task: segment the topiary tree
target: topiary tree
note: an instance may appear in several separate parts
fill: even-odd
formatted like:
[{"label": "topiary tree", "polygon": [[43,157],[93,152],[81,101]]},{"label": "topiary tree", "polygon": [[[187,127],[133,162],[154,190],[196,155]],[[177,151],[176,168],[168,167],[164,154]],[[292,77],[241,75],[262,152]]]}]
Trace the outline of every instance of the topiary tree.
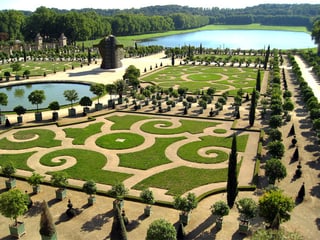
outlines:
[{"label": "topiary tree", "polygon": [[111,232],[111,239],[126,240],[127,240],[127,233],[123,217],[121,215],[121,211],[119,207],[117,206],[116,205],[115,210],[113,221]]},{"label": "topiary tree", "polygon": [[95,181],[91,180],[89,180],[84,183],[82,188],[85,193],[89,195],[88,202],[89,205],[93,205],[93,204],[95,201],[94,193],[95,195],[97,191],[97,187]]},{"label": "topiary tree", "polygon": [[12,189],[8,191],[1,194],[0,195],[0,213],[5,217],[12,218],[14,221],[14,225],[17,226],[18,224],[18,217],[23,215],[28,209],[27,204],[28,200],[27,195],[22,192],[21,190],[17,189]]},{"label": "topiary tree", "polygon": [[53,111],[52,114],[52,120],[56,121],[59,118],[57,110],[58,111],[60,109],[60,105],[58,101],[54,101],[50,103],[48,107],[49,109]]},{"label": "topiary tree", "polygon": [[73,102],[77,101],[79,98],[78,99],[78,94],[76,90],[72,89],[73,90],[65,90],[63,94],[67,101],[70,101],[71,105],[71,108],[73,108]]},{"label": "topiary tree", "polygon": [[285,150],[283,143],[280,141],[271,141],[273,142],[269,142],[267,146],[268,150],[268,153],[272,156],[270,157],[281,159],[283,157]]},{"label": "topiary tree", "polygon": [[240,214],[241,214],[241,218],[245,220],[248,220],[253,218],[257,215],[258,211],[258,206],[256,202],[251,198],[243,198],[236,202],[236,204],[237,208]]},{"label": "topiary tree", "polygon": [[90,91],[97,96],[98,104],[99,102],[99,100],[101,96],[105,93],[105,85],[103,84],[92,84],[90,87]]},{"label": "topiary tree", "polygon": [[280,221],[280,223],[283,222],[290,220],[290,216],[289,212],[293,211],[294,205],[294,201],[289,197],[284,195],[281,190],[270,190],[272,191],[267,191],[259,200],[259,215],[264,218],[266,222],[270,225],[272,224],[278,214],[278,217]]},{"label": "topiary tree", "polygon": [[268,133],[271,141],[281,141],[282,139],[282,135],[281,131],[277,128],[272,128]]},{"label": "topiary tree", "polygon": [[5,181],[6,187],[8,189],[14,188],[16,185],[16,179],[12,176],[16,173],[16,169],[13,165],[12,162],[9,162],[9,163],[3,166],[2,168],[2,172],[4,176],[8,178],[9,179]]},{"label": "topiary tree", "polygon": [[176,235],[177,235],[175,227],[170,223],[167,221],[163,219],[159,219],[154,221],[149,225],[147,232],[146,240],[176,240]]},{"label": "topiary tree", "polygon": [[233,134],[231,150],[231,152],[229,155],[228,171],[227,190],[227,200],[229,208],[232,208],[234,204],[236,197],[238,193],[237,168],[237,145],[236,136],[237,135]]},{"label": "topiary tree", "polygon": [[181,211],[180,217],[180,221],[184,224],[187,225],[190,219],[190,215],[191,211],[197,207],[198,202],[194,193],[187,193],[189,194],[185,197],[179,196],[174,197],[174,204],[173,202],[174,208],[175,208]]},{"label": "topiary tree", "polygon": [[269,183],[270,184],[274,185],[276,180],[280,181],[280,180],[284,179],[287,175],[286,169],[284,165],[282,164],[280,160],[275,158],[270,158],[272,159],[267,160],[265,167],[265,175],[268,177]]},{"label": "topiary tree", "polygon": [[153,193],[150,189],[144,189],[140,194],[140,198],[143,200],[141,201],[147,204],[147,205],[144,212],[146,216],[150,216],[151,212],[151,205],[155,203],[155,199]]},{"label": "topiary tree", "polygon": [[37,111],[38,113],[38,108],[39,104],[44,103],[42,102],[46,99],[45,94],[43,90],[35,90],[29,94],[28,99],[32,104],[37,106]]},{"label": "topiary tree", "polygon": [[269,122],[269,126],[272,128],[277,128],[282,126],[282,116],[280,115],[272,115],[270,118]]},{"label": "topiary tree", "polygon": [[33,172],[31,176],[27,179],[27,181],[33,188],[33,193],[35,193],[35,194],[40,192],[40,185],[43,181],[45,177],[39,174],[40,173]]},{"label": "topiary tree", "polygon": [[109,190],[109,194],[114,197],[116,198],[114,202],[114,209],[116,205],[117,206],[121,209],[123,208],[123,204],[124,204],[123,200],[126,194],[128,193],[129,189],[125,187],[125,186],[122,182],[118,182],[113,185],[112,186],[111,190]]},{"label": "topiary tree", "polygon": [[49,208],[46,201],[44,200],[41,205],[41,211],[42,209],[40,220],[40,228],[39,232],[43,240],[44,239],[56,239],[56,231],[52,216],[49,210]]}]

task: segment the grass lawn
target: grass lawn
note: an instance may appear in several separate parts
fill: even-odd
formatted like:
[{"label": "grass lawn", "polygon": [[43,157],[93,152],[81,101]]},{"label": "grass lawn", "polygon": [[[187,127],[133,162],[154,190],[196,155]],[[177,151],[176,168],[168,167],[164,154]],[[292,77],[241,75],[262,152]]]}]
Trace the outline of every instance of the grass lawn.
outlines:
[{"label": "grass lawn", "polygon": [[29,157],[35,153],[36,152],[25,152],[27,153],[15,154],[0,154],[0,160],[1,158],[0,165],[2,167],[6,165],[11,162],[16,169],[19,169],[29,171],[34,171],[27,165],[27,161]]},{"label": "grass lawn", "polygon": [[100,122],[101,123],[95,123],[91,124],[84,128],[68,128],[64,129],[65,133],[66,133],[66,137],[72,138],[74,139],[72,143],[75,145],[83,145],[88,137],[101,132],[101,127],[102,127],[104,123]]},{"label": "grass lawn", "polygon": [[151,119],[151,117],[144,116],[138,115],[133,115],[127,114],[124,116],[119,116],[117,115],[106,117],[107,120],[114,122],[115,123],[111,126],[111,130],[130,130],[130,129],[132,125],[133,124],[139,121],[147,119]]},{"label": "grass lawn", "polygon": [[12,68],[9,66],[12,64],[5,64],[1,65],[0,75],[3,76],[3,73],[7,71],[11,73],[12,76],[18,75],[22,77],[25,70],[29,70],[30,72],[30,76],[43,76],[44,72],[47,74],[51,74],[55,71],[57,72],[61,72],[65,69],[72,69],[72,66],[76,67],[80,67],[81,63],[76,61],[72,62],[56,61],[28,61],[26,62],[20,62],[22,68],[20,71],[16,72],[12,72]]},{"label": "grass lawn", "polygon": [[169,128],[173,125],[172,122],[164,120],[154,120],[146,123],[141,126],[141,130],[147,133],[154,134],[161,134],[166,135],[173,134],[177,134],[181,133],[188,132],[192,134],[202,133],[205,128],[217,126],[217,125],[221,123],[209,121],[197,121],[187,120],[181,119],[180,122],[181,124],[182,125],[176,128]]},{"label": "grass lawn", "polygon": [[[229,154],[223,151],[212,149],[206,152],[206,154],[214,153],[218,155],[215,157],[208,157],[198,155],[198,150],[205,147],[215,146],[220,147],[231,148],[232,142],[232,138],[230,137],[206,136],[202,136],[200,141],[194,142],[190,142],[186,144],[179,148],[178,152],[178,156],[185,160],[198,163],[204,163],[209,164],[222,162],[228,160]],[[248,135],[237,136],[237,151],[244,152],[248,139]]]},{"label": "grass lawn", "polygon": [[226,181],[227,177],[227,168],[219,169],[204,169],[192,168],[183,166],[172,169],[158,173],[136,184],[133,188],[138,190],[142,190],[149,187],[154,187],[168,190],[167,194],[172,195],[180,195],[194,188],[211,183],[222,182]]},{"label": "grass lawn", "polygon": [[39,137],[33,140],[20,142],[12,142],[5,138],[0,139],[0,149],[9,150],[14,150],[27,149],[35,147],[39,147],[48,148],[59,146],[61,145],[61,141],[59,140],[55,140],[55,133],[52,131],[44,129],[30,129],[26,130],[21,130],[14,134],[15,139],[26,139],[24,140],[30,139],[34,136],[36,135]]},{"label": "grass lawn", "polygon": [[166,157],[165,152],[166,148],[173,143],[181,140],[186,139],[183,137],[179,137],[175,138],[156,138],[155,140],[155,144],[149,148],[142,150],[142,151],[124,154],[119,154],[120,162],[119,166],[124,167],[133,168],[138,169],[145,170],[161,165],[166,164],[171,162],[171,160]]},{"label": "grass lawn", "polygon": [[[256,83],[257,69],[253,68],[239,68],[225,67],[203,66],[179,65],[181,66],[167,67],[156,72],[147,75],[141,78],[142,81],[147,82],[152,82],[164,88],[172,87],[176,85],[187,88],[190,92],[194,92],[200,89],[205,89],[209,87],[215,88],[218,94],[228,89],[230,95],[235,95],[237,90],[241,88],[246,92],[251,92]],[[262,76],[261,77],[263,80],[263,72],[261,72]]]},{"label": "grass lawn", "polygon": [[122,133],[113,133],[102,136],[97,139],[96,142],[97,145],[103,148],[110,149],[126,149],[135,147],[140,145],[144,143],[145,140],[144,137],[138,134],[132,133],[120,132]]},{"label": "grass lawn", "polygon": [[[105,165],[107,161],[106,157],[102,154],[94,151],[79,149],[64,149],[49,153],[45,155],[40,159],[40,163],[46,166],[52,166],[63,165],[65,162],[64,156],[69,156],[73,157],[77,159],[77,163],[73,166],[63,171],[67,173],[70,178],[84,180],[89,180],[91,179],[97,182],[111,185],[117,182],[121,182],[132,175],[124,173],[102,170]],[[52,162],[51,159],[61,157],[61,163]]]}]

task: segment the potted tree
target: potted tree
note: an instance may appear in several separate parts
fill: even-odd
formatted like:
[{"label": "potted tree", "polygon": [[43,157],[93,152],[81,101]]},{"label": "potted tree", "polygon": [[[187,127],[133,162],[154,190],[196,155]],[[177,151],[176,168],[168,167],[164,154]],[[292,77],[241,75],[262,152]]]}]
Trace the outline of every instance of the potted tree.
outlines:
[{"label": "potted tree", "polygon": [[28,99],[32,104],[37,106],[36,112],[35,115],[35,121],[42,121],[42,113],[38,111],[38,107],[45,99],[46,98],[43,90],[35,90],[29,94]]},{"label": "potted tree", "polygon": [[150,216],[152,211],[152,204],[156,203],[155,202],[154,196],[152,191],[149,189],[144,189],[140,194],[140,198],[143,200],[141,201],[147,204],[145,208],[144,209],[144,213],[146,216]]},{"label": "potted tree", "polygon": [[225,216],[229,214],[229,209],[230,211],[228,204],[223,201],[218,201],[212,205],[210,209],[211,209],[212,214],[213,214],[217,216],[216,223],[217,228],[220,229],[222,228],[223,218]]},{"label": "potted tree", "polygon": [[240,214],[240,221],[239,228],[239,232],[244,233],[248,233],[250,227],[250,223],[249,220],[256,216],[258,208],[257,204],[256,203],[253,199],[249,198],[243,198],[236,202],[236,204],[237,208]]},{"label": "potted tree", "polygon": [[127,89],[127,85],[125,81],[123,79],[119,79],[114,82],[115,88],[118,95],[118,104],[122,104],[123,100],[123,94],[126,90]]},{"label": "potted tree", "polygon": [[58,101],[54,101],[50,103],[48,107],[49,109],[53,111],[52,114],[52,120],[55,121],[59,119],[59,113],[57,112],[60,108],[59,102]]},{"label": "potted tree", "polygon": [[191,211],[196,208],[198,203],[196,199],[196,197],[194,193],[187,193],[189,194],[185,197],[178,196],[174,198],[174,207],[182,212],[179,215],[180,222],[186,225],[189,223],[191,215]]},{"label": "potted tree", "polygon": [[33,172],[31,176],[27,179],[28,183],[32,186],[33,190],[33,193],[36,194],[40,192],[40,184],[43,182],[44,176],[41,175],[35,172]]},{"label": "potted tree", "polygon": [[67,177],[68,177],[66,173],[64,172],[56,172],[52,174],[51,181],[52,186],[59,188],[56,191],[56,198],[59,200],[64,200],[62,199],[66,198],[66,187],[68,183]]},{"label": "potted tree", "polygon": [[92,180],[89,180],[84,183],[82,188],[85,193],[89,195],[88,201],[88,205],[93,205],[96,201],[96,199],[94,195],[95,193],[96,195],[97,189],[96,183]]},{"label": "potted tree", "polygon": [[120,183],[118,183],[114,184],[109,192],[110,195],[116,198],[113,203],[114,207],[115,210],[116,208],[117,205],[120,209],[122,209],[124,205],[124,201],[123,200],[125,196],[128,192],[129,191],[124,185],[121,181]]},{"label": "potted tree", "polygon": [[69,110],[68,109],[69,117],[75,117],[76,115],[76,110],[77,109],[73,108],[73,102],[78,100],[79,99],[78,96],[78,92],[77,94],[76,90],[72,89],[73,90],[65,90],[64,92],[64,96],[68,102],[69,100],[71,104],[71,108]]},{"label": "potted tree", "polygon": [[30,70],[26,70],[23,72],[23,76],[27,79],[29,79],[30,74]]},{"label": "potted tree", "polygon": [[12,163],[11,162],[9,163],[2,168],[2,171],[3,175],[7,177],[9,179],[5,181],[6,187],[7,189],[11,189],[15,187],[16,187],[16,180],[13,176],[16,171],[16,170]]},{"label": "potted tree", "polygon": [[18,115],[17,117],[17,121],[20,125],[23,121],[23,117],[21,115],[25,114],[26,110],[26,108],[22,107],[24,106],[19,105],[17,106],[12,110]]},{"label": "potted tree", "polygon": [[42,240],[56,240],[57,238],[57,236],[54,223],[53,222],[52,216],[50,212],[47,204],[46,201],[43,201],[41,205],[42,212],[41,213],[40,224],[40,228],[39,232]]},{"label": "potted tree", "polygon": [[20,222],[16,219],[20,216],[21,216],[28,210],[27,203],[28,202],[27,195],[22,192],[21,190],[17,189],[12,189],[7,192],[2,193],[0,196],[0,212],[3,216],[14,219],[14,223],[10,225],[9,226],[10,235],[19,238],[24,234],[25,234],[25,227],[23,222]]},{"label": "potted tree", "polygon": [[95,110],[98,111],[102,109],[103,107],[103,105],[99,102],[99,98],[105,93],[105,85],[103,84],[92,84],[90,87],[90,91],[97,96],[98,103],[95,104]]},{"label": "potted tree", "polygon": [[83,106],[83,113],[86,114],[89,112],[89,106],[93,105],[92,104],[92,100],[87,96],[85,96],[81,98],[79,102],[80,105]]}]

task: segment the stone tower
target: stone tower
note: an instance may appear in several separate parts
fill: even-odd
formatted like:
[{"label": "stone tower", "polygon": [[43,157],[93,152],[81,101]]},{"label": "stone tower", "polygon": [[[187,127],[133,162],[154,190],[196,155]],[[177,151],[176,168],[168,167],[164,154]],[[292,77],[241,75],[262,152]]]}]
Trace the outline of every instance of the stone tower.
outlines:
[{"label": "stone tower", "polygon": [[67,37],[63,34],[65,33],[62,33],[59,38],[59,47],[63,47],[67,45]]},{"label": "stone tower", "polygon": [[115,36],[111,35],[108,36],[103,39],[102,39],[98,45],[99,51],[102,58],[101,68],[104,69],[113,69],[122,67],[121,59],[123,58],[123,45],[119,44],[118,43]]},{"label": "stone tower", "polygon": [[41,50],[43,46],[43,39],[40,34],[41,33],[38,33],[35,38],[36,51],[37,50]]}]

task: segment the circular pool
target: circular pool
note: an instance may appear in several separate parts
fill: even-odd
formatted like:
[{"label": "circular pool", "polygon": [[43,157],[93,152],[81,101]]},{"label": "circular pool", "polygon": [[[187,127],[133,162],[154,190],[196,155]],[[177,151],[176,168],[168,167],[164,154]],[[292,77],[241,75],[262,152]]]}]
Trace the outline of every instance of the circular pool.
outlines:
[{"label": "circular pool", "polygon": [[14,107],[18,105],[21,105],[28,110],[36,109],[36,105],[31,104],[28,99],[29,94],[35,90],[43,90],[46,98],[41,105],[39,103],[39,109],[43,108],[47,108],[50,103],[54,101],[58,101],[60,105],[70,104],[70,101],[66,100],[63,94],[65,90],[75,90],[78,94],[79,101],[82,97],[87,96],[91,98],[95,96],[90,90],[90,85],[82,83],[50,82],[37,83],[18,85],[12,85],[4,87],[0,87],[0,92],[7,94],[8,98],[8,102],[7,106],[0,106],[1,111],[13,111]]}]

